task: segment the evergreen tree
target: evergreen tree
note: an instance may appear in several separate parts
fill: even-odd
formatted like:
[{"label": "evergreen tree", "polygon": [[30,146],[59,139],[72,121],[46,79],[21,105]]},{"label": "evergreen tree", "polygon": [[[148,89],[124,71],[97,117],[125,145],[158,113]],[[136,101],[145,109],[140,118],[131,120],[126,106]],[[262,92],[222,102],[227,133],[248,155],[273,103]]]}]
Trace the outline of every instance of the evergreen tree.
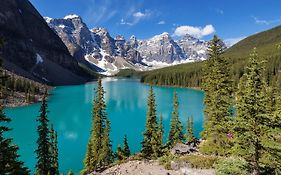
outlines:
[{"label": "evergreen tree", "polygon": [[95,91],[95,96],[93,104],[92,120],[92,128],[90,137],[87,150],[86,155],[84,162],[86,170],[89,173],[100,168],[107,165],[112,162],[113,157],[110,138],[109,136],[110,130],[110,122],[107,118],[106,110],[106,106],[104,96],[105,92],[102,86],[102,82],[100,78],[97,83],[97,88]]},{"label": "evergreen tree", "polygon": [[168,138],[168,143],[169,147],[171,147],[175,145],[176,143],[180,143],[184,141],[183,127],[180,121],[179,116],[179,112],[178,110],[179,106],[178,97],[176,93],[177,92],[174,92],[173,101],[173,109],[170,126],[170,130]]},{"label": "evergreen tree", "polygon": [[129,157],[131,153],[130,150],[128,142],[127,135],[124,136],[123,148],[123,152],[125,157]]},{"label": "evergreen tree", "polygon": [[159,142],[162,148],[164,145],[163,141],[164,139],[164,133],[163,120],[163,116],[161,113],[159,121],[158,132]]},{"label": "evergreen tree", "polygon": [[158,127],[156,113],[156,105],[154,92],[152,87],[150,87],[149,95],[148,98],[147,103],[148,107],[146,119],[145,132],[144,130],[143,137],[141,153],[143,157],[147,159],[151,159],[151,158],[155,159],[161,154],[159,154],[161,150],[160,149],[161,146],[159,141],[158,134]]},{"label": "evergreen tree", "polygon": [[[93,152],[92,150],[93,146],[91,142],[89,141],[88,145],[87,146],[86,156],[84,162],[85,168],[86,166],[86,171],[89,172],[94,170],[87,169],[92,167],[93,159]],[[82,172],[81,174],[83,174]]]},{"label": "evergreen tree", "polygon": [[51,164],[51,168],[50,173],[53,175],[59,175],[59,171],[58,154],[58,150],[57,143],[58,145],[57,138],[57,132],[54,130],[53,125],[51,125],[50,130],[50,146],[51,162],[50,160]]},{"label": "evergreen tree", "polygon": [[118,160],[123,160],[124,158],[124,154],[123,150],[119,144],[117,147],[116,154],[116,156]]},{"label": "evergreen tree", "polygon": [[193,121],[193,117],[191,116],[192,117],[188,117],[187,123],[186,134],[186,140],[187,142],[191,142],[194,138],[194,133],[193,129],[194,125]]},{"label": "evergreen tree", "polygon": [[268,120],[266,109],[266,97],[264,89],[266,87],[263,74],[264,72],[263,64],[259,59],[257,54],[255,50],[254,50],[250,57],[248,66],[246,71],[245,76],[244,82],[239,83],[244,84],[243,88],[239,87],[239,94],[237,98],[237,116],[236,121],[234,127],[234,137],[235,137],[233,150],[235,154],[242,157],[247,161],[252,164],[254,170],[253,174],[258,175],[261,173],[261,167],[260,163],[262,155],[265,150],[264,140],[268,132],[268,128],[266,124]]},{"label": "evergreen tree", "polygon": [[127,137],[125,134],[123,143],[123,147],[122,149],[120,145],[118,145],[116,152],[116,156],[118,160],[122,160],[130,156],[131,152],[130,154],[130,151],[128,143]]},{"label": "evergreen tree", "polygon": [[105,127],[103,132],[102,141],[102,145],[101,156],[100,154],[101,158],[100,159],[102,160],[102,164],[103,166],[107,166],[111,163],[113,162],[113,156],[112,147],[110,139],[110,121],[108,120],[106,120]]},{"label": "evergreen tree", "polygon": [[204,130],[202,134],[204,141],[200,146],[200,150],[206,154],[225,155],[229,153],[229,149],[231,145],[231,142],[228,136],[231,130],[230,126],[231,116],[231,111],[230,113],[231,105],[232,83],[230,80],[229,69],[229,65],[226,59],[222,55],[224,51],[224,45],[222,41],[215,35],[209,46],[208,53],[208,59],[205,64],[204,69],[205,74],[203,78],[203,88],[205,92],[205,97],[204,101],[205,107],[205,113]]},{"label": "evergreen tree", "polygon": [[262,155],[261,160],[262,167],[265,171],[264,174],[281,174],[281,134],[280,136],[281,130],[281,97],[280,92],[277,97],[275,96],[276,103],[274,107],[275,107],[273,111],[272,110],[272,106],[269,106],[270,102],[274,100],[269,98],[273,96],[271,95],[273,94],[267,93],[266,108],[268,112],[267,115],[269,118],[269,122],[268,120],[265,124],[267,125],[268,129],[268,133],[265,133],[265,135],[262,143],[264,144],[265,150]]},{"label": "evergreen tree", "polygon": [[42,175],[46,175],[50,172],[51,166],[51,162],[50,143],[49,129],[48,126],[49,120],[47,115],[48,111],[47,109],[48,107],[46,97],[47,99],[47,90],[46,90],[42,99],[42,101],[40,109],[40,115],[39,115],[37,120],[39,123],[37,130],[38,134],[37,145],[38,146],[35,152],[36,152],[37,155],[36,172],[40,173]]}]

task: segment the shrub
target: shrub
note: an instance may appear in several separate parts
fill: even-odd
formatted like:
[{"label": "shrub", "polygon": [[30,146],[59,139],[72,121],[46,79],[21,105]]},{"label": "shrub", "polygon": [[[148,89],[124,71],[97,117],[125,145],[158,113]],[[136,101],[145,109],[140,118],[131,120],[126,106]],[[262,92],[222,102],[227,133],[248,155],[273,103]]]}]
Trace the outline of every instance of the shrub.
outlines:
[{"label": "shrub", "polygon": [[235,175],[246,175],[250,174],[250,167],[248,163],[244,160],[236,158],[228,158],[226,159],[222,159],[217,162],[215,166],[216,171],[216,175],[230,175],[228,174]]},{"label": "shrub", "polygon": [[187,156],[182,157],[178,160],[184,161],[190,164],[192,166],[190,167],[196,168],[207,169],[214,168],[214,164],[219,160],[219,157],[215,156],[199,155],[189,155]]},{"label": "shrub", "polygon": [[171,154],[167,154],[159,158],[159,160],[160,164],[164,166],[164,168],[170,170],[171,168],[171,161],[175,160],[177,157]]}]

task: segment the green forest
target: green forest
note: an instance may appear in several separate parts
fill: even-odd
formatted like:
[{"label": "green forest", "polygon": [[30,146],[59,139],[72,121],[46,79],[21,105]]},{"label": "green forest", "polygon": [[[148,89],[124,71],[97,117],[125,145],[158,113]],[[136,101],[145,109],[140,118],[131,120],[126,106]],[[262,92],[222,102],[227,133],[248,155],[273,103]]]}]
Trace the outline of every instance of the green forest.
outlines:
[{"label": "green forest", "polygon": [[[281,26],[279,26],[264,32],[259,33],[246,38],[235,45],[228,49],[223,52],[223,57],[225,57],[230,67],[230,75],[233,80],[233,83],[236,87],[245,70],[245,67],[249,61],[248,56],[253,48],[257,48],[258,55],[265,61],[265,75],[266,81],[269,85],[277,87],[281,87],[281,77],[279,73],[281,69],[281,46],[280,48],[281,40]],[[202,62],[194,62],[196,63],[191,63],[168,67],[160,69],[149,71],[141,75],[141,81],[145,83],[151,83],[157,85],[164,85],[186,87],[202,87],[202,77],[204,73],[203,66],[206,63]]]}]

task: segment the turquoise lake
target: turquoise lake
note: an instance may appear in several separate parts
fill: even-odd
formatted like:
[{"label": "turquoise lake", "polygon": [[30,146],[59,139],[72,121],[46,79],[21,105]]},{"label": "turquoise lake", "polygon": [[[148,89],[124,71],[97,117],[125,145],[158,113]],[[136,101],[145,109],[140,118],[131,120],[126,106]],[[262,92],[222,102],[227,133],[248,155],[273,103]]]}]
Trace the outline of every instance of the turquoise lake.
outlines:
[{"label": "turquoise lake", "polygon": [[[50,91],[51,95],[48,100],[49,110],[48,116],[58,134],[60,172],[67,173],[71,168],[77,175],[83,167],[83,161],[90,132],[92,104],[96,83],[89,83],[84,85],[57,87]],[[149,86],[141,83],[137,80],[129,79],[103,79],[103,85],[106,92],[105,98],[108,116],[111,122],[111,138],[114,152],[118,144],[122,144],[124,135],[127,135],[131,151],[136,152],[140,151],[143,131],[146,119],[146,105]],[[154,91],[156,95],[157,111],[158,116],[162,113],[164,120],[165,137],[167,137],[172,109],[173,91],[178,93],[180,105],[179,108],[181,121],[185,127],[187,118],[192,115],[194,119],[194,127],[196,136],[198,137],[203,128],[203,100],[204,94],[202,91],[184,88],[162,87],[155,86]],[[19,146],[20,160],[24,161],[26,166],[28,166],[33,173],[36,161],[34,151],[36,148],[37,132],[36,131],[38,123],[36,121],[38,114],[40,104],[35,104],[23,107],[11,108],[5,110],[6,114],[11,117],[12,121],[9,126],[14,129],[7,134],[14,139],[14,143]]]}]

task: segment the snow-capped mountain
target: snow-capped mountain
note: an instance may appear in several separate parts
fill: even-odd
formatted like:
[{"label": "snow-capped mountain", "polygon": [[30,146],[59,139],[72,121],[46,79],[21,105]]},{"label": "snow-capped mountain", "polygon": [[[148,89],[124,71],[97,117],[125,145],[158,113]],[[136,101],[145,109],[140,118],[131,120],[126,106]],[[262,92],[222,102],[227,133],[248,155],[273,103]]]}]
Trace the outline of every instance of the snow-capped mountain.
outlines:
[{"label": "snow-capped mountain", "polygon": [[198,39],[188,35],[177,41],[176,41],[166,32],[145,40],[138,40],[136,36],[132,36],[127,40],[121,35],[115,36],[114,39],[105,28],[98,27],[90,30],[80,17],[76,15],[68,15],[61,19],[55,19],[44,17],[49,26],[53,29],[66,45],[72,55],[82,64],[88,67],[109,74],[117,73],[121,69],[129,68],[139,70],[144,70],[188,62],[204,60],[206,57],[207,42]]}]

